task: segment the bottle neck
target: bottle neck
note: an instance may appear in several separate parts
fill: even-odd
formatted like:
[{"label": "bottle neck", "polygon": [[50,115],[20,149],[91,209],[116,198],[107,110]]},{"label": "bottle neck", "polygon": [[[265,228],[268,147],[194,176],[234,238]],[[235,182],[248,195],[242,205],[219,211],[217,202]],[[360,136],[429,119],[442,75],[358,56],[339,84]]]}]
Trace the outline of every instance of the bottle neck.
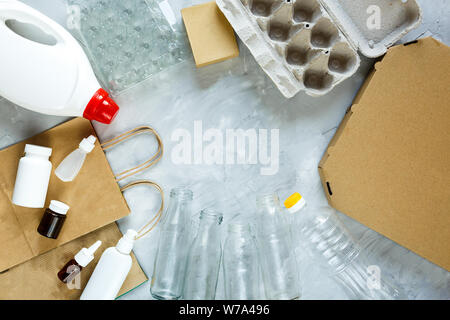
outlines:
[{"label": "bottle neck", "polygon": [[241,233],[248,232],[249,230],[249,225],[247,224],[234,223],[230,223],[228,226],[228,232],[233,233]]},{"label": "bottle neck", "polygon": [[51,215],[59,217],[59,218],[66,217],[66,214],[63,214],[55,211],[49,208],[47,208],[46,211],[46,213],[51,214]]},{"label": "bottle neck", "polygon": [[193,197],[193,194],[191,190],[185,187],[176,187],[178,188],[173,188],[170,193],[170,198],[179,202],[187,202],[192,201]]},{"label": "bottle neck", "polygon": [[279,198],[277,194],[269,194],[267,195],[262,195],[258,197],[257,198],[257,206],[258,212],[267,214],[274,215],[280,212],[281,210],[280,202]]},{"label": "bottle neck", "polygon": [[125,255],[129,255],[133,248],[136,238],[137,234],[138,233],[133,230],[128,230],[124,236],[119,240],[115,247],[118,252]]},{"label": "bottle neck", "polygon": [[86,154],[90,153],[90,151],[88,151],[81,147],[79,147],[78,150],[83,153]]},{"label": "bottle neck", "polygon": [[199,228],[210,228],[221,225],[222,221],[223,221],[223,217],[222,213],[219,212],[212,209],[205,209],[201,211],[200,216],[200,221]]},{"label": "bottle neck", "polygon": [[227,232],[227,236],[230,237],[234,237],[238,238],[245,239],[251,238],[252,235],[250,227],[248,224],[232,223],[228,225]]},{"label": "bottle neck", "polygon": [[178,187],[171,190],[169,203],[166,211],[161,222],[163,224],[170,224],[187,223],[189,218],[191,214],[191,204],[193,197],[192,191],[186,188],[182,187]]}]

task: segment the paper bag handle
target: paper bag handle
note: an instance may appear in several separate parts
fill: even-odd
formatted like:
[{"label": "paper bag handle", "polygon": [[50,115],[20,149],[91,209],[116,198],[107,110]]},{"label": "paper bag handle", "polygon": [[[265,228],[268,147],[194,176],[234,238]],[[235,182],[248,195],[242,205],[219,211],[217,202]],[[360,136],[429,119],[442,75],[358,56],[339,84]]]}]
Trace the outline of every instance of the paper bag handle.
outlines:
[{"label": "paper bag handle", "polygon": [[150,159],[135,167],[125,170],[119,173],[115,177],[116,183],[126,178],[136,174],[152,166],[161,160],[164,150],[162,140],[157,131],[152,128],[148,126],[140,126],[126,132],[118,136],[106,141],[100,144],[104,151],[138,134],[145,133],[149,133],[153,134],[156,138],[158,145],[158,149],[156,153]]},{"label": "paper bag handle", "polygon": [[[161,160],[164,149],[162,140],[156,130],[148,126],[140,126],[128,131],[102,143],[101,146],[104,151],[115,146],[120,143],[137,135],[143,133],[149,133],[155,136],[158,144],[158,148],[155,154],[150,159],[135,167],[123,171],[115,176],[115,181],[118,182],[126,178],[136,174],[152,166]],[[119,189],[123,192],[126,190],[138,185],[148,185],[156,189],[161,194],[161,205],[159,209],[152,219],[139,229],[136,238],[136,240],[141,238],[154,229],[161,219],[164,206],[164,193],[162,188],[155,182],[147,180],[137,180],[127,184]]]},{"label": "paper bag handle", "polygon": [[148,185],[158,190],[161,196],[161,205],[159,209],[152,219],[139,229],[138,234],[136,237],[136,240],[141,238],[154,229],[159,222],[162,216],[164,205],[164,193],[161,187],[157,183],[147,180],[137,180],[126,185],[121,188],[122,193],[126,190],[138,185]]}]

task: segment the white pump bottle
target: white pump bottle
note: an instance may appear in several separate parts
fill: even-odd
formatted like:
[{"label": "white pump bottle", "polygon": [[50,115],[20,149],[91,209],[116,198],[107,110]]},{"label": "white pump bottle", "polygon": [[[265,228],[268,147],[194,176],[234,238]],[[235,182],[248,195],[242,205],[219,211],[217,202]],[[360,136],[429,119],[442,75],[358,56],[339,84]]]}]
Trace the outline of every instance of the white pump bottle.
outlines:
[{"label": "white pump bottle", "polygon": [[111,247],[105,250],[100,259],[85,288],[79,300],[111,300],[115,299],[132,266],[132,260],[130,253],[133,247],[137,233],[133,230],[129,229],[126,233],[118,242],[116,247]]},{"label": "white pump bottle", "polygon": [[57,23],[34,9],[17,0],[0,0],[0,95],[14,103],[27,109],[45,114],[61,116],[82,116],[90,120],[94,120],[108,124],[112,122],[119,109],[117,105],[101,87],[96,78],[89,62],[83,50],[70,33]]}]

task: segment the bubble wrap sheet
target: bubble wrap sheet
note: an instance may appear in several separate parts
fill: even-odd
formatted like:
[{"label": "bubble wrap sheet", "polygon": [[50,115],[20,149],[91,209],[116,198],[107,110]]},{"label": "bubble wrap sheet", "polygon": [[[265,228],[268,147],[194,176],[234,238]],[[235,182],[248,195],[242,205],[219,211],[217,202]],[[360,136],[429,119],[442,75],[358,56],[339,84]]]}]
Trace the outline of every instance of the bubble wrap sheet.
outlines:
[{"label": "bubble wrap sheet", "polygon": [[67,0],[68,29],[84,46],[86,52],[102,84],[113,94],[117,94],[130,87],[165,69],[182,61],[187,57],[186,36],[170,5],[167,1],[145,0]]}]

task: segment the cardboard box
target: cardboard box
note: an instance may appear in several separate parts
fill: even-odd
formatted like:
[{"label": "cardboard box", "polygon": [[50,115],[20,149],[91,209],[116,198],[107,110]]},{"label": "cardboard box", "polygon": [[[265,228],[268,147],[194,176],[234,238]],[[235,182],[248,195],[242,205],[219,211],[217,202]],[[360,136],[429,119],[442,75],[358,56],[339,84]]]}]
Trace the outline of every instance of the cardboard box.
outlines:
[{"label": "cardboard box", "polygon": [[197,68],[236,57],[240,54],[233,29],[220,10],[214,1],[186,8],[181,10],[183,20],[185,25]]},{"label": "cardboard box", "polygon": [[450,48],[431,37],[415,42],[391,48],[380,62],[376,62],[374,70],[365,82],[337,131],[319,165],[319,169],[324,189],[331,206],[436,264],[450,271],[450,63]]}]

